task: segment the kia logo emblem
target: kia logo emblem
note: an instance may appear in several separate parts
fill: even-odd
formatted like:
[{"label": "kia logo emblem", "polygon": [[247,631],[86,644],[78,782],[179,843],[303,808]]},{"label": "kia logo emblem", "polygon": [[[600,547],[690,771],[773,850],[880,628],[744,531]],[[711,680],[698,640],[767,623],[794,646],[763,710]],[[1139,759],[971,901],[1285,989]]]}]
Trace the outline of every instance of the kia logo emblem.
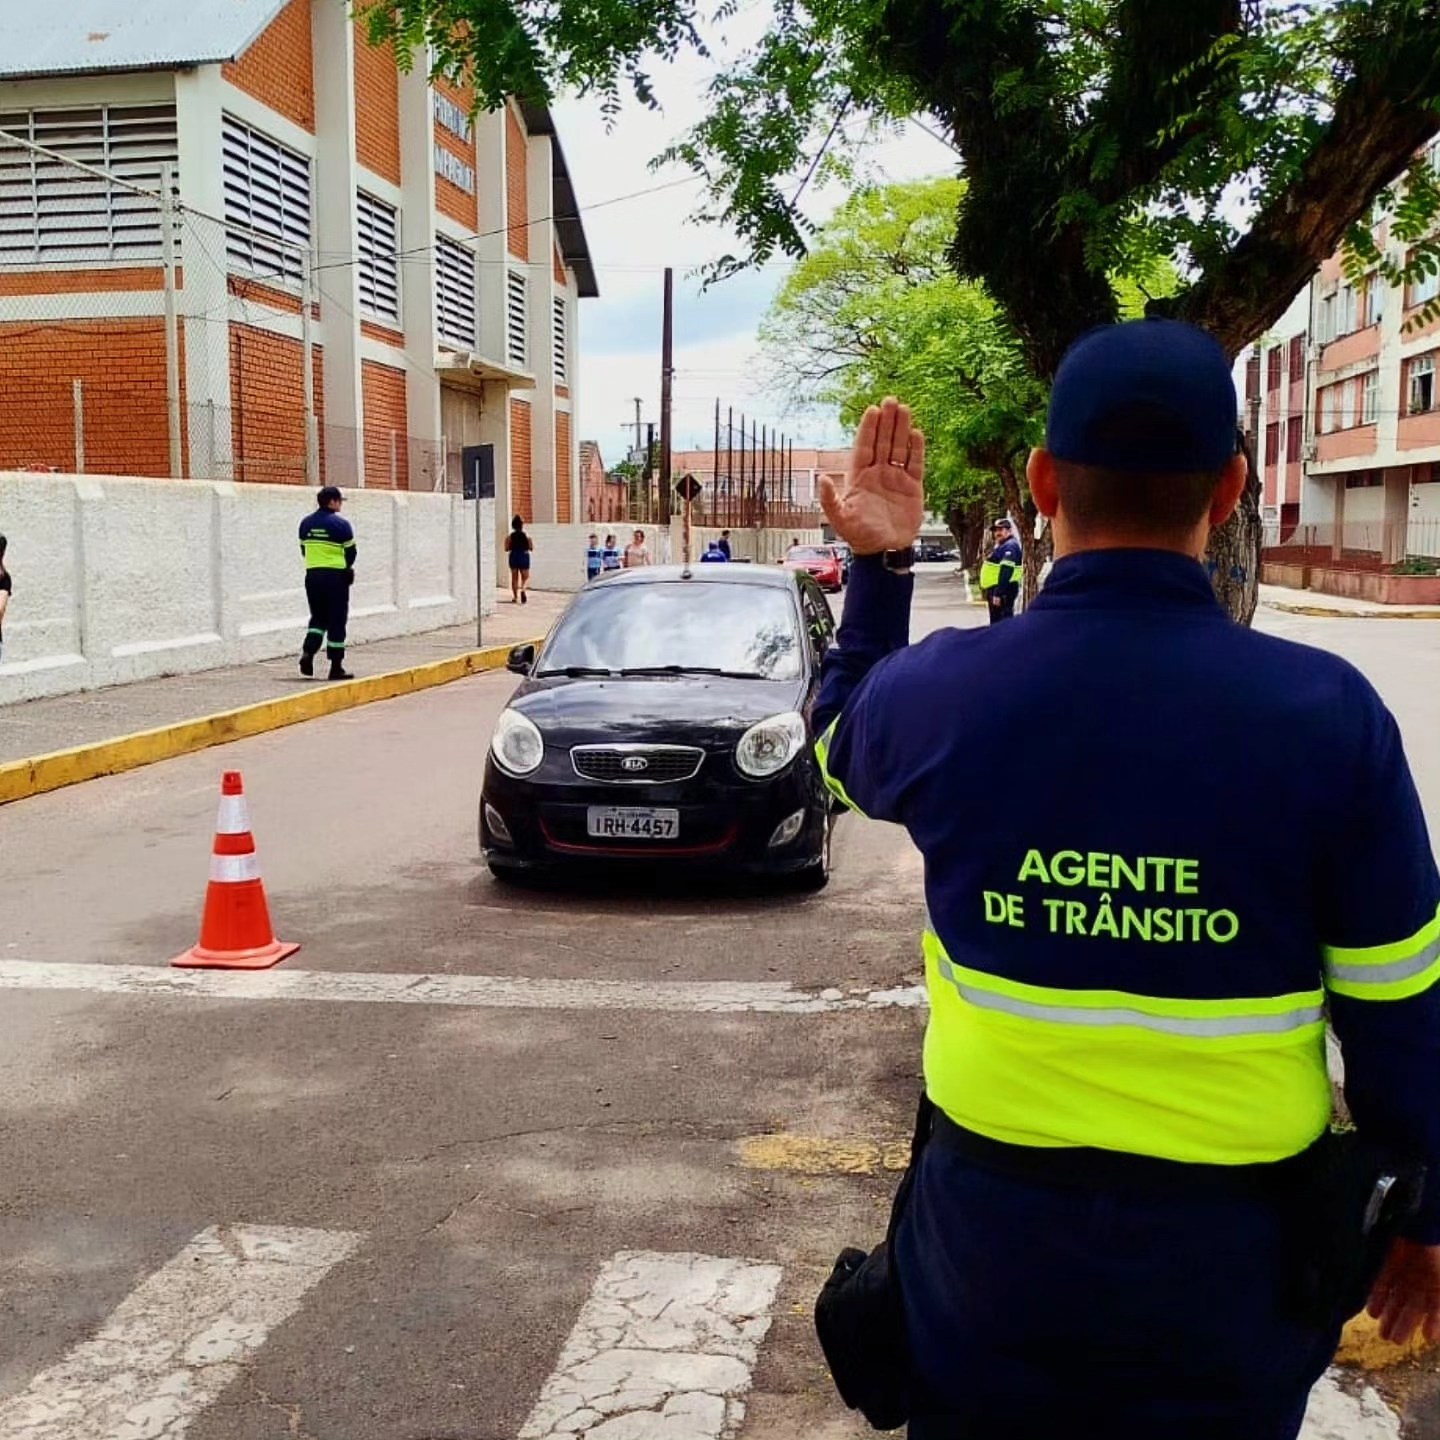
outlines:
[{"label": "kia logo emblem", "polygon": [[648,760],[642,756],[635,755],[624,758],[621,763],[621,768],[628,772],[641,772],[648,769]]}]

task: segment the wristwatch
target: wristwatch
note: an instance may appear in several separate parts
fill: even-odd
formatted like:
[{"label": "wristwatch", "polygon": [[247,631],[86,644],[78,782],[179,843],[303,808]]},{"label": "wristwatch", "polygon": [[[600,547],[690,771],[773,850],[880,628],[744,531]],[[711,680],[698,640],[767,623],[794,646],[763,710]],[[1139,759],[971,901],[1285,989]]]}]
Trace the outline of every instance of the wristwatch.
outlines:
[{"label": "wristwatch", "polygon": [[884,568],[892,573],[909,575],[912,571],[914,562],[913,548],[907,548],[883,552],[881,557]]}]

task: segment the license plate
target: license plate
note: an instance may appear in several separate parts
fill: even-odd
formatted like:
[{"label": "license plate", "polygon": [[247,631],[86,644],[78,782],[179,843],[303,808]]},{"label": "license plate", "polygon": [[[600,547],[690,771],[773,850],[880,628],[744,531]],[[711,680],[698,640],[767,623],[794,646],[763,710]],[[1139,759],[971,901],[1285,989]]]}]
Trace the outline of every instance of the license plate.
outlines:
[{"label": "license plate", "polygon": [[679,810],[630,807],[589,807],[588,812],[588,833],[591,838],[618,839],[672,840],[679,836]]}]

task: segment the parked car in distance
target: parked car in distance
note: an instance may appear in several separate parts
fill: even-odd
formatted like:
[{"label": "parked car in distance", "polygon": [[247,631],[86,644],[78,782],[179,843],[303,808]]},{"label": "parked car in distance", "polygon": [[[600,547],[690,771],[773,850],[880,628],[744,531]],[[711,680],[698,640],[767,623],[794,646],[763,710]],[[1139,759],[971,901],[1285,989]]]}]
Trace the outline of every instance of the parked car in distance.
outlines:
[{"label": "parked car in distance", "polygon": [[838,553],[842,562],[844,583],[848,584],[854,556],[852,548],[848,543],[840,541],[831,541],[829,546]]},{"label": "parked car in distance", "polygon": [[497,878],[512,878],[522,871],[604,863],[644,869],[685,864],[765,874],[788,874],[806,888],[820,889],[829,877],[833,807],[815,759],[808,717],[835,620],[811,576],[791,568],[697,566],[636,568],[601,578],[576,595],[542,647],[518,646],[508,667],[525,677],[496,723],[485,770],[478,823],[482,853]]},{"label": "parked car in distance", "polygon": [[956,562],[959,558],[958,552],[953,549],[930,543],[921,542],[916,545],[916,557],[919,562],[926,563]]},{"label": "parked car in distance", "polygon": [[843,589],[846,581],[845,566],[837,549],[832,544],[791,547],[786,553],[781,563],[788,569],[809,574],[823,590],[835,593]]}]

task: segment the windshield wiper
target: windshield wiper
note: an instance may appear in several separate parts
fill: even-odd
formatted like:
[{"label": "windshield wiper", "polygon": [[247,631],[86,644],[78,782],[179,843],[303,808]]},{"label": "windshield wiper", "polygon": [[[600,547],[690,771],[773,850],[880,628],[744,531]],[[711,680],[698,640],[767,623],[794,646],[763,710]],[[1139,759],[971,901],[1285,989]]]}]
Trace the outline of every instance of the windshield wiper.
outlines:
[{"label": "windshield wiper", "polygon": [[564,667],[539,671],[535,672],[535,678],[562,676],[569,678],[602,677],[613,676],[616,672],[608,668],[579,665],[572,665]]},{"label": "windshield wiper", "polygon": [[712,667],[673,664],[669,665],[624,668],[618,672],[622,677],[654,675],[701,675],[752,680],[762,680],[768,678],[760,672],[734,670]]}]

